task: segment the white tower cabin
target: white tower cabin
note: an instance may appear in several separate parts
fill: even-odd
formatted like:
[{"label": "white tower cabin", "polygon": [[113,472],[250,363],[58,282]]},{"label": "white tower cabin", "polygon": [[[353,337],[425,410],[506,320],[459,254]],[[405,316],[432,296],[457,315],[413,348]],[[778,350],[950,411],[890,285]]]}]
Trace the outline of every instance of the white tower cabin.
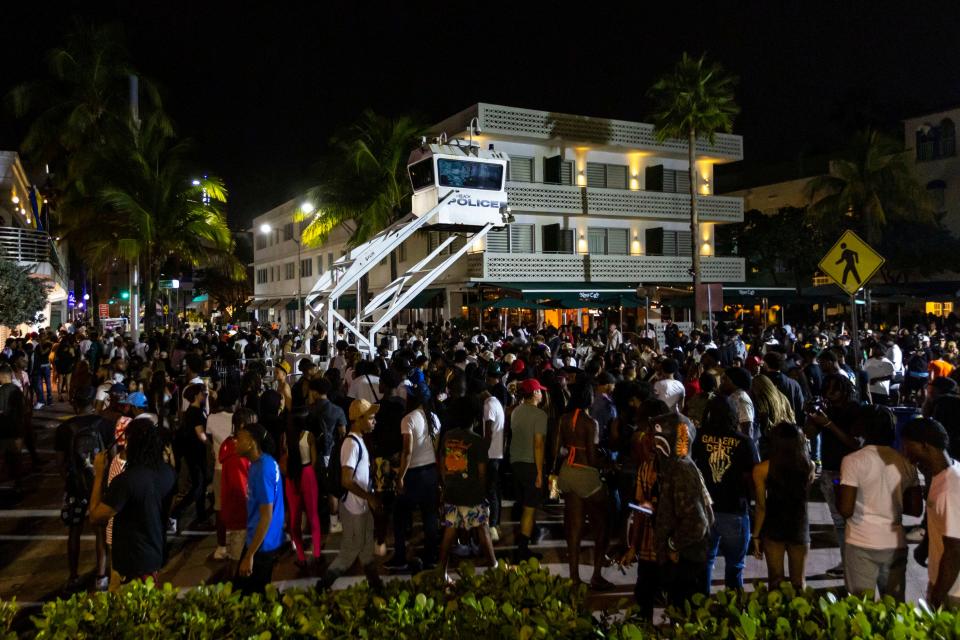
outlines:
[{"label": "white tower cabin", "polygon": [[408,171],[413,189],[412,211],[415,216],[423,216],[432,210],[444,197],[453,192],[455,197],[450,198],[446,206],[441,208],[433,225],[459,225],[480,227],[488,223],[503,225],[501,209],[507,202],[505,187],[508,157],[505,153],[489,150],[481,150],[476,143],[454,141],[447,144],[430,144],[413,151],[408,159]]},{"label": "white tower cabin", "polygon": [[[410,154],[408,172],[413,190],[412,212],[336,261],[326,273],[322,274],[306,297],[306,325],[308,332],[321,323],[327,328],[328,354],[332,357],[335,347],[337,325],[344,327],[352,336],[359,350],[372,358],[376,353],[378,333],[423,290],[466,254],[472,244],[494,228],[513,221],[507,202],[506,184],[508,156],[492,149],[483,151],[472,141],[455,140],[447,142],[444,136],[431,144],[424,143]],[[414,263],[382,290],[365,301],[361,300],[360,279],[419,230],[449,231],[448,237],[435,248]],[[355,318],[348,320],[338,306],[338,299],[347,292],[356,292]],[[460,239],[464,240],[445,257],[441,253]]]}]

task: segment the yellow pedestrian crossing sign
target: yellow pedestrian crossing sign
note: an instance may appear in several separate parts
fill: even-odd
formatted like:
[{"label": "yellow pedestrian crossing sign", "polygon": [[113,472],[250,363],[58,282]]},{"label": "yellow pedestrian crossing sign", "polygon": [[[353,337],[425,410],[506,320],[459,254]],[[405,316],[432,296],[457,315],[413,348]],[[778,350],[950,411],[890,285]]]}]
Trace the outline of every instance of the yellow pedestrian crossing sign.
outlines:
[{"label": "yellow pedestrian crossing sign", "polygon": [[873,277],[886,260],[875,251],[853,231],[847,230],[819,263],[819,269],[834,280],[836,284],[852,296],[860,289]]}]

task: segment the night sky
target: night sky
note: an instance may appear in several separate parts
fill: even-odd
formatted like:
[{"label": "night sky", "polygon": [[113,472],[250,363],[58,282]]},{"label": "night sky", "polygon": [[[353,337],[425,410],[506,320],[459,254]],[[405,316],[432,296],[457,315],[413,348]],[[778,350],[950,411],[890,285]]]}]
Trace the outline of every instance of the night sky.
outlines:
[{"label": "night sky", "polygon": [[[4,4],[0,90],[44,73],[44,52],[60,42],[74,15],[124,24],[135,63],[162,87],[167,107],[181,134],[194,140],[198,165],[225,178],[231,191],[230,222],[239,229],[254,215],[276,205],[310,184],[311,170],[334,130],[353,121],[365,106],[388,115],[415,113],[432,123],[479,101],[640,121],[646,116],[645,89],[685,51],[708,53],[741,79],[736,94],[742,110],[734,131],[744,136],[748,168],[790,163],[840,146],[849,133],[867,122],[895,129],[900,118],[960,104],[960,3],[886,2],[774,2],[706,3],[692,11],[680,7],[698,3],[523,3],[315,2],[299,6],[291,2],[21,2]],[[0,116],[0,148],[17,148],[25,128],[7,113]]]}]

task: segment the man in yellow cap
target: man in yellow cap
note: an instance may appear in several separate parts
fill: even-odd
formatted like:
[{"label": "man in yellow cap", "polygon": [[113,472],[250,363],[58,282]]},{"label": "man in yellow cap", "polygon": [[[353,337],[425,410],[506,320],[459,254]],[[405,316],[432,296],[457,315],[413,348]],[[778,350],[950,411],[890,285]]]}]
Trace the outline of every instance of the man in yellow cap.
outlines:
[{"label": "man in yellow cap", "polygon": [[374,558],[374,521],[373,512],[380,508],[380,501],[373,491],[370,472],[371,458],[363,439],[364,435],[373,431],[379,406],[364,399],[355,399],[349,408],[350,430],[344,439],[340,451],[341,473],[341,484],[344,493],[341,497],[340,519],[343,529],[340,552],[316,587],[321,590],[330,588],[339,576],[346,572],[358,558],[371,585],[377,587],[382,585]]}]

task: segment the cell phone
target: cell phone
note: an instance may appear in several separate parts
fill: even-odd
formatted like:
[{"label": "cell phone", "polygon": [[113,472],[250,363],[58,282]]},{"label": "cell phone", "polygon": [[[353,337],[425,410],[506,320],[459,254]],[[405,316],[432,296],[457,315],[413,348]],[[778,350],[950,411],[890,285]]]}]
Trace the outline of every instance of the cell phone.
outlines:
[{"label": "cell phone", "polygon": [[627,506],[631,509],[647,515],[653,515],[653,510],[648,507],[635,503],[631,502]]}]

